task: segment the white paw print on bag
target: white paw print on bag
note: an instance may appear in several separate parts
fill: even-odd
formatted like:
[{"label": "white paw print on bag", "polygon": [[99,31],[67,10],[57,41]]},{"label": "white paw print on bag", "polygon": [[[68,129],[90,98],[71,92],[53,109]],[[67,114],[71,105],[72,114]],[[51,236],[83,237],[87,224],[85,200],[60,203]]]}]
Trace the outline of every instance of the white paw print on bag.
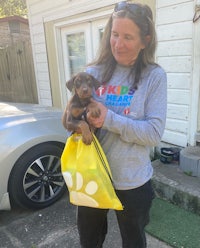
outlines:
[{"label": "white paw print on bag", "polygon": [[92,207],[98,207],[99,205],[99,203],[93,198],[92,197],[97,191],[98,190],[98,186],[96,182],[91,180],[86,185],[84,190],[83,186],[84,182],[83,181],[83,177],[80,172],[76,172],[76,185],[74,185],[73,179],[71,173],[67,172],[64,172],[63,175],[65,181],[67,185],[70,190],[70,196],[72,200],[75,205],[81,205],[86,206],[90,205]]}]

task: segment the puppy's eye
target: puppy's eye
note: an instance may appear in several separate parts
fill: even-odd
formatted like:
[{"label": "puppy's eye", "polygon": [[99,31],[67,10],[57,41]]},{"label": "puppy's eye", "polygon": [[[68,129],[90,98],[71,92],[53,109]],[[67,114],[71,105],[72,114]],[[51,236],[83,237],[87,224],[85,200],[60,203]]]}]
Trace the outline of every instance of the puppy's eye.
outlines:
[{"label": "puppy's eye", "polygon": [[81,85],[81,80],[77,79],[77,81],[76,79],[74,83],[76,88],[79,88]]},{"label": "puppy's eye", "polygon": [[91,78],[87,80],[88,85],[91,87],[92,87],[93,83]]}]

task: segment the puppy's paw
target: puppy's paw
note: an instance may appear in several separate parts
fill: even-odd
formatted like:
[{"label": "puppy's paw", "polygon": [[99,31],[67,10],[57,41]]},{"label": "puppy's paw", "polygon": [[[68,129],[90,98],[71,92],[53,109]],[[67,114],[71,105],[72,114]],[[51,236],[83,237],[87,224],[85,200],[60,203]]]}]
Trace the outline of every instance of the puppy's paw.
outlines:
[{"label": "puppy's paw", "polygon": [[79,126],[79,127],[81,130],[82,135],[82,139],[83,143],[87,144],[85,145],[90,145],[93,139],[93,137],[88,124],[84,121],[80,121]]},{"label": "puppy's paw", "polygon": [[97,104],[92,102],[93,103],[90,103],[87,107],[87,112],[89,112],[90,116],[94,118],[96,118],[100,117],[101,113],[101,111],[98,106]]},{"label": "puppy's paw", "polygon": [[85,145],[90,145],[92,143],[93,137],[91,132],[90,131],[87,133],[82,133],[82,139],[83,143],[87,144]]}]

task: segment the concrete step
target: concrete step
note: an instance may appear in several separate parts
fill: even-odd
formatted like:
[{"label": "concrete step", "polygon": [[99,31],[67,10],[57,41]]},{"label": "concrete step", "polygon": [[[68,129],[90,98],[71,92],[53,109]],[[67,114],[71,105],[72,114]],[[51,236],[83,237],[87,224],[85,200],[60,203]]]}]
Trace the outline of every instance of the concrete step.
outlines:
[{"label": "concrete step", "polygon": [[178,164],[163,164],[160,160],[156,160],[152,162],[154,170],[154,174],[152,180],[153,186],[155,190],[157,196],[163,199],[165,199],[183,208],[196,214],[200,215],[200,178],[187,175],[180,167]]}]

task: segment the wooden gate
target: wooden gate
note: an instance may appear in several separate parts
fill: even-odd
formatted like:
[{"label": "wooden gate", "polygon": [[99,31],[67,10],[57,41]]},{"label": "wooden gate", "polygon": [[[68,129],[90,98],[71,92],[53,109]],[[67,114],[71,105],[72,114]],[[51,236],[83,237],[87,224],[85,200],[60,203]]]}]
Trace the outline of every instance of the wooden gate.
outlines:
[{"label": "wooden gate", "polygon": [[30,42],[20,42],[16,43],[12,46],[4,48],[0,48],[0,101],[12,102],[31,103],[38,103],[37,91],[33,61],[31,45]]}]

